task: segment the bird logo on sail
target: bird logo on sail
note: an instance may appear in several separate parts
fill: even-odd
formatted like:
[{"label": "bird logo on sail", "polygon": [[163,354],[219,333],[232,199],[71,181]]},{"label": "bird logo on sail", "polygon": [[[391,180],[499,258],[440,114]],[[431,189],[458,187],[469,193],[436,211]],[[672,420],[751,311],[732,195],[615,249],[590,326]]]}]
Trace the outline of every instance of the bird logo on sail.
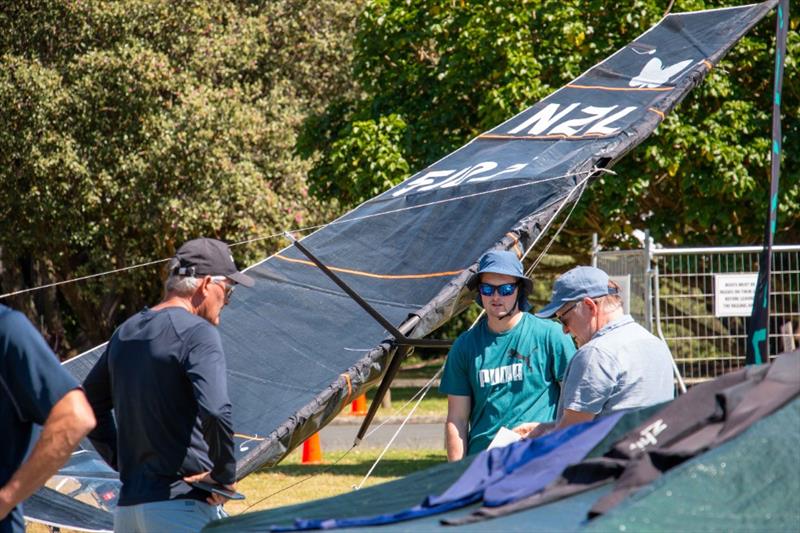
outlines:
[{"label": "bird logo on sail", "polygon": [[665,84],[668,80],[681,72],[692,63],[692,59],[679,62],[670,66],[664,67],[662,61],[658,57],[654,57],[647,62],[640,73],[629,82],[630,87],[647,88],[655,88]]}]

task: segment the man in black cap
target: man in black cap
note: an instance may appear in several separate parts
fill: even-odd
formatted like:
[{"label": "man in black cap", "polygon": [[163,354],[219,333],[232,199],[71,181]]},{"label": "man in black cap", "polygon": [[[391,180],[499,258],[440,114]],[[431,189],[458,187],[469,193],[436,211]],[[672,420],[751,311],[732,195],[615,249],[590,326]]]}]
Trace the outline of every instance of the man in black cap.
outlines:
[{"label": "man in black cap", "polygon": [[170,263],[164,300],[151,309],[146,308],[130,318],[115,331],[105,351],[85,380],[84,387],[98,421],[97,428],[88,436],[96,449],[111,466],[119,471],[122,487],[115,516],[115,531],[198,531],[208,522],[221,516],[223,497],[193,487],[191,483],[201,481],[222,485],[232,490],[236,478],[230,403],[227,390],[226,364],[218,330],[221,310],[228,302],[236,284],[252,287],[253,279],[237,270],[227,244],[214,239],[200,238],[186,242]]}]

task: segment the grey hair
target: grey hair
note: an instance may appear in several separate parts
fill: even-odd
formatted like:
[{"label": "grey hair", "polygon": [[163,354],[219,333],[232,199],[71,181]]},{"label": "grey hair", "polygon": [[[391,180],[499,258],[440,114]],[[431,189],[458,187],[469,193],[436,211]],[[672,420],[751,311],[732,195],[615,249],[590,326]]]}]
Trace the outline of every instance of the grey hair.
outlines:
[{"label": "grey hair", "polygon": [[609,294],[600,298],[604,302],[604,306],[610,310],[619,307],[623,306],[623,299],[621,294],[622,290],[620,285],[613,280],[609,280],[608,285],[609,289],[616,289],[616,294]]},{"label": "grey hair", "polygon": [[185,297],[192,295],[198,286],[201,280],[195,277],[175,275],[170,275],[165,282],[165,289],[166,293],[175,293],[176,295]]}]

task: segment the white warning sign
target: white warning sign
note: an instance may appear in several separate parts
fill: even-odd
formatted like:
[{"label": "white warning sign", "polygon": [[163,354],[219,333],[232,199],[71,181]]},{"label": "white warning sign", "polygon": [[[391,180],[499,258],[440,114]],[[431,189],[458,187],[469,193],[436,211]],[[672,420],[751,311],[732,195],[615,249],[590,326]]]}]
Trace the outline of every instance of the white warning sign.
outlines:
[{"label": "white warning sign", "polygon": [[715,274],[714,279],[715,296],[714,303],[715,317],[748,316],[752,315],[752,307],[757,281],[757,273],[737,273],[733,274]]}]

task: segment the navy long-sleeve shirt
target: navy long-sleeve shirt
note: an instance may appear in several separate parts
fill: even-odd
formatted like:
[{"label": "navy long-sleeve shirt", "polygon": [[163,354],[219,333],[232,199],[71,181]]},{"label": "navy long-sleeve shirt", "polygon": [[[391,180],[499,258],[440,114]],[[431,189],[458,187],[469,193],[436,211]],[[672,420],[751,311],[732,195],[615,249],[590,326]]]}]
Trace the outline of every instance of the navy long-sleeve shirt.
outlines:
[{"label": "navy long-sleeve shirt", "polygon": [[104,459],[119,472],[122,483],[119,505],[123,506],[179,498],[192,498],[204,501],[207,494],[191,487],[182,481],[183,477],[210,470],[214,480],[227,485],[236,481],[230,401],[228,396],[225,359],[217,329],[207,321],[179,307],[171,307],[156,311],[145,309],[127,320],[113,335],[105,351],[84,382],[84,388],[97,418],[97,427],[89,435],[90,440]]}]

